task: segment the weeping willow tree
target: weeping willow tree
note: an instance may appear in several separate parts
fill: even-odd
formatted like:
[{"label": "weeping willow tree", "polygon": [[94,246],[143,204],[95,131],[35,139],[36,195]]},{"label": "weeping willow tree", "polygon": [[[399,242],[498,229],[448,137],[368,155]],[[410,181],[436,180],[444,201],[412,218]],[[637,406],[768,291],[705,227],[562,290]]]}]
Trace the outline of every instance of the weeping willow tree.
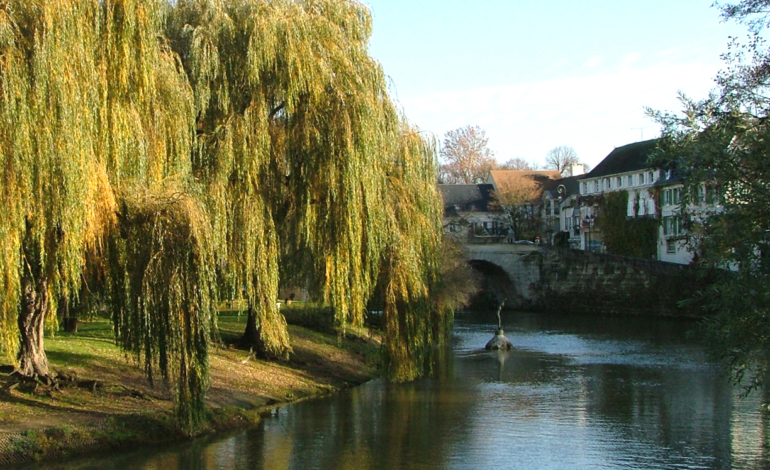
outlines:
[{"label": "weeping willow tree", "polygon": [[192,145],[194,140],[193,94],[177,58],[160,38],[168,5],[163,1],[29,0],[0,3],[0,166],[0,196],[5,215],[0,221],[0,312],[4,351],[15,361],[22,376],[51,378],[42,340],[46,322],[55,326],[56,304],[75,296],[87,266],[108,270],[113,281],[112,297],[117,339],[120,345],[144,359],[149,374],[157,366],[164,377],[174,377],[179,414],[187,425],[197,420],[205,390],[207,334],[211,319],[213,254],[208,217],[201,217],[202,209],[189,201]]},{"label": "weeping willow tree", "polygon": [[0,4],[0,181],[0,199],[4,214],[0,221],[0,314],[4,351],[17,363],[21,374],[49,379],[50,373],[42,339],[47,320],[55,324],[56,303],[78,291],[85,251],[98,248],[101,236],[112,223],[111,211],[114,204],[104,164],[100,156],[100,102],[102,90],[92,71],[99,69],[99,11],[97,3],[76,1],[19,1]]},{"label": "weeping willow tree", "polygon": [[387,171],[388,185],[385,197],[387,237],[385,248],[381,255],[380,289],[378,293],[384,299],[385,334],[384,347],[387,371],[390,378],[397,381],[413,380],[423,374],[430,352],[447,338],[453,312],[430,295],[439,280],[438,252],[442,247],[441,213],[442,208],[435,184],[436,167],[435,160],[435,148],[419,135],[416,129],[403,125],[395,157],[388,162]]},{"label": "weeping willow tree", "polygon": [[367,53],[372,17],[363,5],[354,1],[232,0],[12,0],[0,3],[0,202],[7,216],[0,219],[0,325],[4,350],[15,359],[24,375],[49,376],[42,340],[46,320],[55,324],[56,304],[75,296],[86,269],[100,269],[106,273],[117,342],[143,364],[151,379],[158,373],[172,385],[182,425],[192,427],[201,419],[207,380],[207,353],[217,297],[223,289],[247,295],[250,316],[244,338],[266,356],[285,358],[291,350],[285,321],[275,305],[280,281],[301,284],[331,305],[340,325],[363,322],[367,302],[373,295],[383,299],[387,318],[386,350],[391,377],[404,381],[421,375],[426,353],[445,334],[451,313],[429,297],[439,277],[435,256],[440,247],[440,203],[435,187],[435,149],[399,116],[389,97],[382,69]]},{"label": "weeping willow tree", "polygon": [[177,2],[167,33],[184,63],[194,89],[198,129],[198,144],[194,159],[196,176],[207,185],[207,203],[212,217],[222,279],[229,280],[232,290],[244,289],[249,302],[249,320],[245,338],[267,356],[286,357],[290,347],[284,319],[276,309],[279,280],[301,282],[331,304],[340,322],[362,321],[365,304],[374,288],[385,238],[379,221],[386,215],[381,203],[386,189],[384,156],[391,156],[399,133],[399,119],[387,95],[384,74],[366,50],[372,19],[361,3],[346,1],[245,1],[184,0]]}]

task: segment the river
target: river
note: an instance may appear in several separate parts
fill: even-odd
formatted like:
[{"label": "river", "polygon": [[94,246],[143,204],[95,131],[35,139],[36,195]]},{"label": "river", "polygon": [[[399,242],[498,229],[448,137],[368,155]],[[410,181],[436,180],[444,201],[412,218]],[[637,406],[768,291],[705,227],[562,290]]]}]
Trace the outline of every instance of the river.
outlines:
[{"label": "river", "polygon": [[768,418],[760,412],[761,397],[755,394],[742,399],[707,356],[703,347],[687,334],[694,323],[659,319],[578,317],[503,312],[504,328],[515,349],[507,353],[483,351],[497,323],[494,313],[457,316],[451,346],[436,363],[434,378],[396,385],[377,380],[339,394],[276,409],[252,430],[164,449],[113,455],[61,464],[38,465],[34,469],[143,469],[147,470],[274,469],[630,469],[770,469],[770,459],[764,445]]}]

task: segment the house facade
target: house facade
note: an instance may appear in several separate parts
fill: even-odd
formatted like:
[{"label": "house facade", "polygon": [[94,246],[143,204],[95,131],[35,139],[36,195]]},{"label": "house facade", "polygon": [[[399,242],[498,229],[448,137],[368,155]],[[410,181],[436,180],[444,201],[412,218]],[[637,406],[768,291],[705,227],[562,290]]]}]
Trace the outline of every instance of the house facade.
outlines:
[{"label": "house facade", "polygon": [[[580,199],[579,186],[581,176],[573,176],[552,181],[543,192],[543,208],[542,213],[544,240],[549,244],[559,245],[564,244],[571,248],[577,249],[581,248],[580,216]],[[557,240],[561,236],[565,240]]]},{"label": "house facade", "polygon": [[510,234],[510,227],[504,213],[495,202],[493,194],[494,189],[491,184],[439,184],[438,188],[443,200],[443,223],[444,231],[459,242],[466,243],[497,243],[506,241]]},{"label": "house facade", "polygon": [[[601,232],[596,225],[599,207],[599,198],[609,193],[623,191],[628,193],[626,212],[626,218],[653,218],[659,222],[655,235],[655,256],[658,260],[686,265],[691,262],[693,255],[688,248],[686,228],[682,215],[683,185],[681,179],[675,170],[652,167],[648,162],[650,156],[657,146],[657,138],[616,148],[593,170],[583,177],[579,184],[580,197],[579,220],[581,237],[580,244],[581,249],[593,251],[603,251],[605,247]],[[702,204],[708,203],[704,195]]]}]

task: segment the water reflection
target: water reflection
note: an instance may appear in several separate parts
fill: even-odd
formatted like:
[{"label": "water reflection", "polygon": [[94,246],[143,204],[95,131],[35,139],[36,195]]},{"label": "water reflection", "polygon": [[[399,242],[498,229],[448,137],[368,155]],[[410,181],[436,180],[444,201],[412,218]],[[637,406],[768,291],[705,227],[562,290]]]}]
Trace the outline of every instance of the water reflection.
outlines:
[{"label": "water reflection", "polygon": [[767,419],[759,411],[760,396],[743,400],[706,359],[703,349],[684,335],[692,324],[669,321],[581,318],[521,314],[504,316],[506,336],[515,344],[512,351],[483,351],[497,323],[482,317],[458,317],[451,349],[436,366],[436,377],[409,384],[397,385],[376,381],[335,396],[279,409],[251,431],[213,441],[203,441],[153,454],[120,456],[107,460],[94,459],[67,466],[49,466],[40,468],[243,469],[360,469],[591,468],[672,468],[743,469],[770,468],[764,447]]}]

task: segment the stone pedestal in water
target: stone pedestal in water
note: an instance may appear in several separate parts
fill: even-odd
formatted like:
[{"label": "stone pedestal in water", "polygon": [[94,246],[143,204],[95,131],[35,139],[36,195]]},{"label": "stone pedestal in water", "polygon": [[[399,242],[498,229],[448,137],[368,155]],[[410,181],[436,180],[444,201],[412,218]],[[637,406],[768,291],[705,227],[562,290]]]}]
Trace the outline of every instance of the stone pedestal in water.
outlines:
[{"label": "stone pedestal in water", "polygon": [[512,343],[504,336],[504,332],[501,328],[497,328],[495,332],[495,336],[486,344],[485,349],[490,350],[508,350],[512,349]]}]

